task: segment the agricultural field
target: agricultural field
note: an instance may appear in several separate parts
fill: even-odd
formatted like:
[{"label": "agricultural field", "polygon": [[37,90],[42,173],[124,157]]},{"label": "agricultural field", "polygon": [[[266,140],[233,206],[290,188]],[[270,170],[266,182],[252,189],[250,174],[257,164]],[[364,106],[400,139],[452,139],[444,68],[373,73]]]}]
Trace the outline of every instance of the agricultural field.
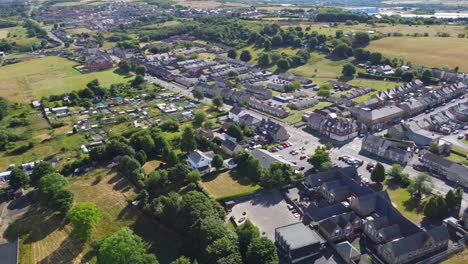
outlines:
[{"label": "agricultural field", "polygon": [[[407,59],[414,64],[436,67],[444,67],[455,68],[457,65],[461,71],[468,71],[468,64],[465,62],[468,61],[468,54],[466,51],[466,47],[468,47],[468,39],[454,38],[426,37],[428,38],[394,37],[390,37],[371,42],[368,48],[371,51],[376,51],[390,57],[395,57]],[[398,46],[394,44],[398,42]]]},{"label": "agricultural field", "polygon": [[77,63],[58,57],[45,57],[15,64],[5,66],[0,68],[0,79],[2,79],[2,85],[0,88],[0,96],[5,98],[14,102],[29,103],[33,100],[46,96],[68,92],[75,90],[83,89],[90,80],[98,79],[102,85],[108,87],[110,84],[127,82],[129,77],[118,75],[112,70],[82,74],[73,68]]},{"label": "agricultural field", "polygon": [[[132,186],[124,179],[119,177],[114,173],[106,169],[100,169],[79,177],[69,178],[69,187],[74,194],[75,202],[92,202],[97,205],[100,215],[100,221],[92,235],[92,240],[100,240],[123,227],[129,227],[150,243],[151,251],[155,253],[162,264],[167,264],[178,256],[184,239],[177,234],[144,215],[139,211],[130,206],[127,200],[135,194]],[[71,228],[62,219],[59,215],[35,208],[16,223],[22,234],[20,241],[20,263],[95,263],[95,256],[92,251],[91,242],[83,243],[70,236]]]},{"label": "agricultural field", "polygon": [[202,1],[194,0],[176,0],[177,4],[184,6],[195,8],[205,8],[210,9],[208,8],[229,7],[250,7],[250,5],[241,3],[233,2],[229,2],[210,0],[200,0]]},{"label": "agricultural field", "polygon": [[238,176],[233,174],[233,171],[225,171],[220,173],[215,173],[211,175],[205,176],[202,178],[201,185],[209,194],[215,198],[219,198],[239,194],[253,192],[260,189],[260,186],[252,184],[248,180],[239,178]]}]

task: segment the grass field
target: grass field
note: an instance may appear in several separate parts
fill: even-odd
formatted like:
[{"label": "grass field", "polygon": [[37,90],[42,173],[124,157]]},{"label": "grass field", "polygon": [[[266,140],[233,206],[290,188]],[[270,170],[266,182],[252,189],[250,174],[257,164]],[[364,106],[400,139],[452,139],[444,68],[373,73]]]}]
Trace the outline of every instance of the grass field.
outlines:
[{"label": "grass field", "polygon": [[94,79],[98,79],[103,86],[107,87],[111,84],[125,82],[127,81],[126,77],[116,74],[111,70],[82,74],[73,68],[77,63],[58,57],[45,57],[15,64],[5,66],[0,68],[0,78],[2,82],[0,89],[0,96],[8,99],[14,102],[28,103],[43,96],[48,96],[54,94],[60,94],[76,90],[83,89],[87,83]]},{"label": "grass field", "polygon": [[[377,51],[382,53],[387,56],[394,57],[404,58],[411,61],[414,64],[418,64],[435,67],[442,67],[447,66],[451,68],[458,66],[461,71],[468,71],[468,54],[466,51],[466,47],[468,47],[468,39],[452,38],[441,38],[435,37],[421,38],[401,37],[397,38],[393,37],[389,37],[374,41],[369,45],[368,49],[372,51]],[[398,46],[394,44],[398,42]]]},{"label": "grass field", "polygon": [[66,29],[65,31],[68,33],[73,34],[90,33],[96,33],[96,32],[92,30],[87,28],[82,27],[80,28]]},{"label": "grass field", "polygon": [[227,7],[248,7],[251,5],[241,3],[233,2],[229,2],[210,0],[176,0],[177,4],[184,6],[195,8],[207,8],[205,9],[213,8],[222,7],[220,6]]},{"label": "grass field", "polygon": [[[40,43],[40,39],[33,37],[32,38],[27,36],[27,32],[26,29],[20,26],[15,26],[17,27],[12,27],[8,28],[0,29],[0,39],[5,39],[9,42],[15,42],[17,46],[20,46],[27,47],[35,43],[39,44]],[[8,36],[9,33],[9,38]]]},{"label": "grass field", "polygon": [[[423,220],[423,216],[422,211],[424,207],[424,200],[420,203],[418,201],[411,197],[410,193],[405,189],[400,188],[396,189],[387,188],[386,191],[387,191],[392,202],[394,206],[398,209],[400,213],[413,222],[419,224]],[[429,199],[427,198],[425,200],[426,201]],[[419,210],[419,215],[418,213]]]},{"label": "grass field", "polygon": [[[125,226],[131,227],[138,234],[151,244],[151,249],[157,256],[160,262],[166,264],[173,260],[180,254],[181,243],[185,240],[175,233],[165,228],[154,221],[128,205],[127,198],[134,194],[134,190],[125,179],[120,178],[106,169],[99,169],[86,175],[70,179],[70,188],[75,196],[75,202],[92,202],[97,205],[100,215],[100,221],[92,235],[92,241],[101,239]],[[95,257],[91,249],[91,242],[83,243],[69,236],[71,230],[69,226],[63,223],[62,218],[43,210],[30,212],[17,223],[24,233],[21,237],[20,248],[20,263],[95,263]],[[97,175],[102,175],[103,179],[99,182],[94,181]]]},{"label": "grass field", "polygon": [[215,198],[218,198],[226,196],[250,192],[260,189],[260,186],[252,184],[247,180],[239,178],[236,174],[235,176],[232,171],[227,171],[220,173],[215,173],[206,177],[202,178],[201,184],[208,193]]},{"label": "grass field", "polygon": [[155,160],[151,160],[153,161],[147,161],[143,166],[143,168],[146,174],[148,174],[155,170],[156,169],[161,165],[161,161]]}]

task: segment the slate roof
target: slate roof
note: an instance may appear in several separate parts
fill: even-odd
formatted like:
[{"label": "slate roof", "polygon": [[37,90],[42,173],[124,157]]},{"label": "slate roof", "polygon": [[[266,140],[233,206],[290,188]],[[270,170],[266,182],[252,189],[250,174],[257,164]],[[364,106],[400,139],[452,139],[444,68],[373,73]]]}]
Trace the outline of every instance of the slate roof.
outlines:
[{"label": "slate roof", "polygon": [[349,259],[353,259],[360,256],[361,255],[359,251],[355,248],[347,241],[344,242],[336,244],[336,249],[339,254],[345,258]]},{"label": "slate roof", "polygon": [[227,139],[222,143],[222,147],[223,146],[229,150],[232,151],[236,150],[234,149],[239,145],[235,142],[230,140],[231,139]]},{"label": "slate roof", "polygon": [[289,245],[290,250],[293,250],[320,243],[321,244],[325,243],[324,239],[312,229],[306,226],[301,222],[297,222],[299,223],[292,224],[285,226],[280,227],[276,229],[277,234]]},{"label": "slate roof", "polygon": [[295,165],[288,161],[279,157],[277,157],[273,154],[272,154],[265,150],[261,149],[255,149],[251,152],[253,156],[259,160],[263,167],[263,168],[268,169],[272,163],[276,162],[280,162],[292,166],[290,167],[295,167]]},{"label": "slate roof", "polygon": [[231,110],[230,112],[234,114],[235,115],[236,115],[240,114],[243,110],[242,108],[238,106],[234,106]]},{"label": "slate roof", "polygon": [[17,264],[18,262],[18,242],[14,242],[10,243],[2,244],[0,246],[0,263],[5,264]]},{"label": "slate roof", "polygon": [[202,152],[198,150],[194,150],[196,151],[192,151],[188,156],[188,160],[189,159],[195,163],[197,163],[204,159],[211,159],[213,158],[215,154],[213,151],[203,152]]},{"label": "slate roof", "polygon": [[351,224],[356,220],[360,218],[353,212],[348,212],[346,213],[345,213],[328,218],[319,223],[319,226],[325,230],[329,233],[331,233],[338,228],[342,229],[346,227],[349,224]]}]

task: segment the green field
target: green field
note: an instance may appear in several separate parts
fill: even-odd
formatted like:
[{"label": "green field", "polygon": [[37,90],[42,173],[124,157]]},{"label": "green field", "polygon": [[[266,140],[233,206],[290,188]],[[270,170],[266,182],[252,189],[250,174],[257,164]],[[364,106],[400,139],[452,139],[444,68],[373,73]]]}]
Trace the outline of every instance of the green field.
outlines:
[{"label": "green field", "polygon": [[[151,251],[156,254],[161,264],[168,264],[178,256],[184,239],[177,234],[130,206],[127,199],[136,193],[128,182],[106,169],[98,169],[85,175],[70,179],[70,188],[74,195],[75,202],[91,202],[96,204],[99,210],[100,221],[92,234],[92,241],[101,239],[123,227],[128,226],[150,243]],[[29,213],[17,222],[22,234],[20,238],[20,263],[95,263],[96,259],[91,247],[91,242],[83,243],[70,236],[71,228],[56,214],[43,210],[38,210]],[[97,175],[104,177],[99,183],[94,180]]]},{"label": "green field", "polygon": [[232,173],[232,171],[226,171],[221,173],[215,173],[211,175],[203,177],[201,184],[206,191],[215,198],[219,198],[227,196],[256,191],[256,190],[260,189],[260,185],[255,185],[249,182],[248,180],[242,179]]},{"label": "green field", "polygon": [[17,46],[23,47],[26,49],[33,44],[38,44],[40,43],[40,39],[33,37],[32,38],[27,36],[27,32],[26,29],[20,26],[15,27],[0,29],[0,39],[4,39],[11,43],[15,42]]},{"label": "green field", "polygon": [[460,71],[468,71],[468,53],[466,52],[468,45],[468,39],[431,37],[423,38],[401,37],[390,37],[371,42],[368,48],[371,51],[377,51],[382,53],[387,56],[392,57],[404,58],[410,61],[414,64],[436,67],[442,67],[446,66],[453,69],[454,67],[459,66]]},{"label": "green field", "polygon": [[46,57],[44,58],[36,59],[6,66],[0,68],[0,78],[2,81],[2,86],[0,86],[0,96],[8,99],[14,102],[29,103],[33,100],[46,96],[68,92],[85,88],[87,83],[94,79],[98,79],[103,86],[107,87],[111,84],[125,82],[127,81],[126,77],[116,74],[111,70],[97,72],[86,74],[82,74],[73,68],[78,63],[59,57]]}]

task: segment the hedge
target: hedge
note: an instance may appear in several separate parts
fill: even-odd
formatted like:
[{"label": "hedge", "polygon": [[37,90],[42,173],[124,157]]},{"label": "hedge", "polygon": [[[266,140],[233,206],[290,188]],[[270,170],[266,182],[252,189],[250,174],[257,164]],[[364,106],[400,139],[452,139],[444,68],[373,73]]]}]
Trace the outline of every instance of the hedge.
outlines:
[{"label": "hedge", "polygon": [[396,81],[400,81],[400,77],[390,76],[382,76],[365,73],[359,72],[358,75],[358,77],[367,79],[382,80]]}]

